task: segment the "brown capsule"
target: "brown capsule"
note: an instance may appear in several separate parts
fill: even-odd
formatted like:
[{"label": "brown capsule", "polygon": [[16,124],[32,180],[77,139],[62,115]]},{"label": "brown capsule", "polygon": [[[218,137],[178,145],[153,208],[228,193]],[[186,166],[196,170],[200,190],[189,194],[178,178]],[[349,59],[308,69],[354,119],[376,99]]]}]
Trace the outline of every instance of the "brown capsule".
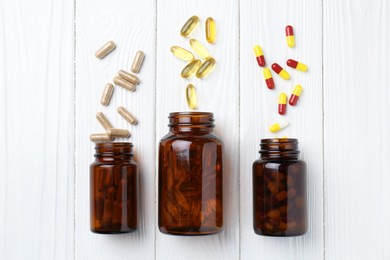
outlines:
[{"label": "brown capsule", "polygon": [[293,189],[289,189],[288,192],[288,197],[290,197],[290,198],[295,196],[297,192],[296,189],[292,188]]},{"label": "brown capsule", "polygon": [[280,216],[280,212],[277,210],[270,210],[269,212],[268,210],[267,216],[271,218],[278,218]]},{"label": "brown capsule", "polygon": [[127,121],[131,124],[135,125],[138,124],[138,120],[125,108],[121,106],[117,108],[118,113]]},{"label": "brown capsule", "polygon": [[119,76],[124,79],[135,85],[139,84],[140,81],[138,77],[136,76],[135,75],[123,70],[120,70],[118,73]]},{"label": "brown capsule", "polygon": [[144,60],[145,56],[144,52],[140,51],[137,51],[137,52],[132,64],[131,71],[134,73],[138,73],[140,70]]},{"label": "brown capsule", "polygon": [[270,182],[269,182],[267,186],[269,190],[273,193],[277,193],[279,191],[278,186],[277,184]]},{"label": "brown capsule", "polygon": [[115,78],[114,76],[113,82],[117,85],[126,89],[132,92],[134,92],[136,90],[136,86],[130,82],[118,76],[116,76]]},{"label": "brown capsule", "polygon": [[301,197],[297,197],[295,200],[295,204],[297,208],[302,208],[304,206],[305,202],[304,198],[300,196]]},{"label": "brown capsule", "polygon": [[95,54],[96,58],[101,59],[108,55],[108,54],[114,50],[116,46],[114,42],[113,41],[109,41],[100,48],[97,50]]},{"label": "brown capsule", "polygon": [[103,127],[106,130],[110,128],[114,128],[102,112],[98,112],[96,115],[96,117],[99,122]]},{"label": "brown capsule", "polygon": [[101,101],[100,101],[102,105],[107,106],[109,105],[114,89],[114,86],[110,83],[106,84],[106,85],[101,98]]},{"label": "brown capsule", "polygon": [[282,201],[286,199],[288,194],[287,193],[286,191],[283,191],[279,192],[276,196],[276,198],[279,200],[277,201]]},{"label": "brown capsule", "polygon": [[111,129],[107,129],[107,132],[108,136],[113,137],[124,137],[129,138],[130,136],[130,132],[126,129],[121,129],[113,128],[109,128]]},{"label": "brown capsule", "polygon": [[105,142],[112,141],[115,139],[111,137],[108,134],[104,133],[94,133],[96,134],[91,134],[90,136],[90,140],[94,142]]}]

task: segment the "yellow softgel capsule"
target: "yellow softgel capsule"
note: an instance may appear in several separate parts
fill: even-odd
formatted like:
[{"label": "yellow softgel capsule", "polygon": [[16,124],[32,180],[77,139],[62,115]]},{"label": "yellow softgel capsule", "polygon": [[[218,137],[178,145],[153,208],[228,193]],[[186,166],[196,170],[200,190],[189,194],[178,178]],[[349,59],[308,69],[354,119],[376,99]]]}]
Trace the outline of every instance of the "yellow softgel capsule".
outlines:
[{"label": "yellow softgel capsule", "polygon": [[172,46],[170,50],[173,55],[182,60],[187,61],[192,61],[194,59],[194,55],[189,51],[181,47],[177,46]]},{"label": "yellow softgel capsule", "polygon": [[208,58],[199,68],[196,73],[196,77],[199,78],[204,78],[208,76],[214,68],[216,63],[215,59],[211,57],[212,58]]},{"label": "yellow softgel capsule", "polygon": [[274,133],[278,132],[283,129],[287,127],[289,125],[288,121],[284,120],[280,120],[280,121],[270,126],[270,129],[269,127],[270,132]]},{"label": "yellow softgel capsule", "polygon": [[191,39],[190,41],[190,45],[193,50],[197,56],[203,59],[206,59],[210,57],[208,50],[197,40],[195,39]]},{"label": "yellow softgel capsule", "polygon": [[201,65],[202,64],[200,60],[196,59],[187,64],[183,69],[181,73],[181,76],[184,78],[188,78],[190,77],[198,70]]},{"label": "yellow softgel capsule", "polygon": [[188,84],[186,88],[186,94],[187,104],[190,109],[197,109],[197,96],[196,89],[192,84]]},{"label": "yellow softgel capsule", "polygon": [[206,38],[208,43],[215,43],[216,35],[216,25],[215,21],[212,17],[208,17],[206,21]]},{"label": "yellow softgel capsule", "polygon": [[181,29],[180,34],[184,37],[188,37],[192,32],[198,24],[199,22],[199,17],[197,16],[191,16],[186,22]]}]

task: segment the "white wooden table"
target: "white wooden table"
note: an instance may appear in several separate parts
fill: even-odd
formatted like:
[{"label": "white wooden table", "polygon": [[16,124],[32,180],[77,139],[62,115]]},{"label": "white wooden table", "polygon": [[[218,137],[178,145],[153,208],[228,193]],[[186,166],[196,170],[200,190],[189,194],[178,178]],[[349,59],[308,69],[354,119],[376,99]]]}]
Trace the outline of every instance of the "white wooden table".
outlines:
[{"label": "white wooden table", "polygon": [[[340,260],[373,259],[390,259],[390,109],[388,105],[390,97],[389,61],[390,57],[390,0],[283,0],[277,1],[255,0],[141,0],[104,1],[100,0],[42,0],[26,1],[0,0],[0,259],[222,259]],[[216,132],[225,140],[225,203],[225,231],[219,235],[204,237],[179,237],[162,235],[157,229],[156,157],[158,140],[167,132],[168,112],[186,110],[185,87],[191,81],[198,89],[200,110],[215,112]],[[291,125],[280,134],[299,138],[302,157],[308,164],[309,229],[307,235],[294,238],[273,238],[257,236],[252,229],[252,192],[251,163],[256,160],[259,140],[271,136],[267,129],[276,116],[276,100],[280,89],[290,93],[295,83],[301,83],[304,89],[299,105],[289,109],[287,117]],[[141,173],[141,223],[138,233],[110,236],[92,234],[89,230],[89,165],[93,159],[93,144],[89,140],[89,133],[102,131],[94,116],[99,111],[106,113],[116,127],[129,127]],[[211,76],[204,80],[184,80],[179,75],[184,63],[173,57],[169,50],[172,45],[188,46],[188,41],[178,34],[182,24],[195,13],[203,22],[193,35],[204,43],[204,22],[209,15],[216,20],[218,31],[216,45],[206,45],[217,61],[217,67]],[[309,64],[309,72],[305,74],[290,70],[292,79],[287,83],[274,74],[277,90],[268,91],[253,55],[253,44],[262,44],[268,64],[276,61],[283,65],[287,58],[295,58]],[[145,62],[140,75],[141,83],[134,94],[117,87],[110,107],[102,107],[99,102],[104,85],[111,80],[119,69],[129,69],[134,53],[141,48],[146,54]],[[115,113],[118,105],[125,105],[139,118],[140,124],[131,128]],[[108,40],[115,40],[118,48],[102,61],[94,57],[95,50]],[[289,50],[285,43],[284,28],[288,23],[295,27],[297,47]]]}]

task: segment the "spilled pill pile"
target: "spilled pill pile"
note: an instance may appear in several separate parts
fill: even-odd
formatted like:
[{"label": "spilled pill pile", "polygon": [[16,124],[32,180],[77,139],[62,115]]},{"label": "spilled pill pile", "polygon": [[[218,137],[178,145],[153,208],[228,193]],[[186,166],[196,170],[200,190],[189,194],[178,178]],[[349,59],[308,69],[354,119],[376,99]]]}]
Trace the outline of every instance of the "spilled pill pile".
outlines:
[{"label": "spilled pill pile", "polygon": [[[132,134],[126,129],[122,129],[114,128],[107,118],[102,112],[97,112],[96,118],[100,124],[101,124],[105,131],[104,133],[95,133],[90,135],[90,140],[94,142],[108,142],[113,141],[117,138],[129,138]],[[132,92],[136,91],[136,86],[140,83],[140,79],[135,75],[124,70],[119,70],[117,74],[113,79],[113,83]],[[102,94],[100,102],[104,107],[109,105],[114,92],[115,86],[111,83],[107,83]],[[95,55],[97,59],[102,59],[112,52],[116,48],[116,44],[112,41],[109,41],[96,51]],[[144,52],[138,50],[132,62],[131,71],[134,73],[138,73],[142,66],[145,56]],[[139,122],[127,109],[122,106],[117,108],[117,113],[129,123],[135,125]]]},{"label": "spilled pill pile", "polygon": [[[185,48],[178,46],[172,46],[170,49],[171,53],[176,57],[189,63],[181,70],[181,78],[188,79],[195,75],[197,78],[202,79],[206,78],[214,69],[216,61],[210,54],[205,46],[201,42],[193,38],[189,40],[189,44],[195,55]],[[194,30],[200,22],[199,16],[191,16],[185,23],[181,29],[180,34],[184,37],[189,38]],[[215,20],[211,17],[207,17],[205,25],[205,29],[206,39],[209,44],[214,44],[216,40],[216,25]],[[196,87],[192,84],[188,84],[186,88],[186,98],[188,107],[193,110],[198,109]]]},{"label": "spilled pill pile", "polygon": [[[278,114],[282,116],[286,115],[287,109],[287,103],[291,106],[296,106],[300,96],[303,89],[301,85],[297,84],[294,88],[289,98],[287,94],[283,92],[279,93],[278,105]],[[271,90],[275,88],[275,83],[273,79],[271,70],[266,67],[266,60],[261,46],[255,45],[253,49],[258,66],[262,67],[264,79],[266,84],[267,88]],[[296,44],[295,41],[294,30],[291,25],[287,25],[285,29],[287,47],[294,48]],[[289,59],[285,62],[287,66],[302,72],[308,72],[308,67],[307,65],[293,59]],[[283,79],[287,81],[291,78],[290,74],[280,65],[277,63],[273,63],[270,68]],[[268,128],[271,133],[276,133],[285,128],[289,125],[288,121],[281,117],[277,122],[273,124]]]}]

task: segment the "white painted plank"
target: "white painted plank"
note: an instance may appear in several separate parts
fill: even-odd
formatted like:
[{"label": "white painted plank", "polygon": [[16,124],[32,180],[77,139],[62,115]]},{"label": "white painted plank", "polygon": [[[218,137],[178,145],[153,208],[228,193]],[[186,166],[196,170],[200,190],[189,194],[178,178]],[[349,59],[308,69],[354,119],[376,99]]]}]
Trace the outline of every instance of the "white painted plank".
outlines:
[{"label": "white painted plank", "polygon": [[324,4],[324,94],[325,138],[325,246],[326,258],[338,260],[361,259],[390,259],[390,223],[390,192],[388,188],[389,180],[390,125],[388,101],[390,97],[389,85],[388,62],[390,58],[390,5],[389,1],[344,1],[326,0]]},{"label": "white painted plank", "polygon": [[[215,131],[224,141],[224,219],[225,231],[218,235],[202,237],[185,237],[164,235],[157,230],[156,243],[156,255],[158,259],[238,259],[239,252],[238,199],[238,161],[239,127],[238,120],[239,116],[238,55],[238,1],[184,1],[176,0],[167,2],[161,0],[157,2],[157,76],[156,82],[157,100],[156,120],[157,142],[168,132],[168,113],[176,111],[188,111],[185,95],[186,84],[193,83],[197,89],[199,102],[199,111],[210,111],[214,113],[216,126]],[[187,80],[180,78],[180,72],[186,63],[175,58],[169,50],[172,45],[177,45],[189,48],[189,40],[181,37],[179,32],[182,26],[191,15],[199,15],[201,23],[192,36],[201,41],[215,58],[217,62],[216,68],[210,76],[203,80],[195,79]],[[209,15],[215,19],[217,26],[217,39],[215,45],[206,44],[204,24]]]},{"label": "white painted plank", "polygon": [[74,234],[73,221],[73,186],[74,182],[73,163],[73,11],[73,3],[69,1],[59,1],[42,0],[32,2],[0,1],[0,174],[0,259],[73,259],[73,238]]},{"label": "white painted plank", "polygon": [[[99,1],[79,0],[76,5],[76,158],[76,259],[154,259],[155,209],[155,195],[154,190],[155,170],[155,127],[154,123],[155,99],[155,1],[150,0],[142,1]],[[98,111],[104,112],[115,127],[129,129],[132,134],[130,141],[134,143],[135,159],[139,164],[141,180],[140,184],[141,194],[140,208],[141,212],[139,231],[124,235],[100,235],[91,233],[89,229],[89,166],[94,160],[94,144],[89,141],[89,135],[94,132],[102,132],[103,130],[94,117]],[[122,69],[130,71],[132,60],[137,50],[143,50],[146,55],[145,61],[139,75],[141,82],[136,91],[133,93],[116,86],[110,105],[106,107],[100,106],[100,98],[105,84],[112,81],[118,70]],[[117,43],[117,48],[101,61],[94,57],[95,51],[108,40],[112,40]],[[119,116],[115,109],[122,105],[126,107],[139,119],[139,125],[131,126]]]},{"label": "white painted plank", "polygon": [[[240,155],[241,225],[241,259],[319,259],[323,258],[322,205],[323,166],[322,151],[322,52],[321,48],[322,38],[322,6],[321,1],[302,0],[296,1],[247,1],[241,1],[240,10],[240,94],[241,98],[240,143]],[[252,164],[259,156],[258,152],[260,139],[275,136],[285,136],[298,138],[301,152],[301,158],[306,161],[308,168],[308,194],[309,224],[308,233],[304,236],[292,238],[274,238],[255,235],[253,230],[252,183]],[[299,82],[304,89],[297,107],[288,106],[285,117],[289,120],[290,126],[276,135],[271,134],[268,129],[278,115],[277,110],[278,94],[283,91],[290,95],[293,88]],[[255,44],[262,45],[268,69],[276,61],[292,75],[290,81],[285,81],[273,72],[273,76],[276,86],[274,90],[268,90],[265,84],[262,71],[258,66],[252,49]],[[293,50],[287,47],[284,27],[289,24],[293,25],[296,39],[296,46]],[[307,64],[310,72],[304,73],[288,68],[285,61],[290,58],[295,59]]]}]

